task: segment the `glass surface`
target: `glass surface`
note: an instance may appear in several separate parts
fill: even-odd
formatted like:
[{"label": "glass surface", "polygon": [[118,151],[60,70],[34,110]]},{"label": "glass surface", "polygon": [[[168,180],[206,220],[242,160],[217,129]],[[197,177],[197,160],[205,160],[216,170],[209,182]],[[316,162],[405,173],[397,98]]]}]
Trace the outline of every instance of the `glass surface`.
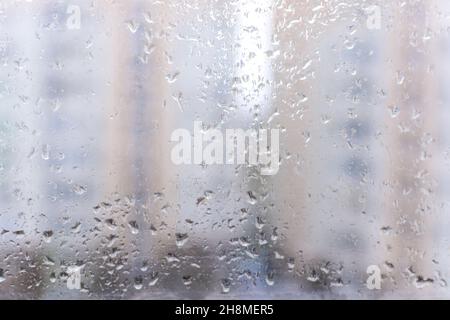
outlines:
[{"label": "glass surface", "polygon": [[[450,2],[442,0],[368,1],[270,0],[120,0],[53,1],[45,0],[0,0],[0,298],[9,299],[127,299],[192,298],[209,299],[254,298],[258,299],[345,298],[450,298],[448,285],[450,262],[450,90]],[[227,131],[250,133],[239,150],[237,135],[228,146]],[[186,148],[182,149],[177,133],[186,133]]]}]

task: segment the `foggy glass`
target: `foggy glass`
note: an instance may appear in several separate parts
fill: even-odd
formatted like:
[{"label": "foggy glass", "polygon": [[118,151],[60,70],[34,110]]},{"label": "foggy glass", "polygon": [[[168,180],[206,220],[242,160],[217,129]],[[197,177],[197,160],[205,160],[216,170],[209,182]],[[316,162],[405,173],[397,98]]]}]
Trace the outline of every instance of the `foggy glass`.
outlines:
[{"label": "foggy glass", "polygon": [[[0,0],[0,299],[95,298],[120,299],[199,298],[210,299],[391,298],[449,298],[450,184],[450,97],[447,84],[450,72],[450,5],[445,1],[416,1],[194,0],[52,1]],[[264,175],[260,165],[215,163],[174,163],[172,133],[181,128],[194,133],[195,123],[201,123],[203,133],[213,129],[225,134],[226,130],[279,130],[279,167],[277,173]]]}]

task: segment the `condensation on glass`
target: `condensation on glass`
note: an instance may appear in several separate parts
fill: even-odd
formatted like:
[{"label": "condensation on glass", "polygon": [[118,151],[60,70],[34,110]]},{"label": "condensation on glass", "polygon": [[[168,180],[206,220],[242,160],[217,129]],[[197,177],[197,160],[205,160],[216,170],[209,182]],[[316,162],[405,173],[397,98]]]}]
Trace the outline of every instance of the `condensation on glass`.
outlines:
[{"label": "condensation on glass", "polygon": [[[447,82],[450,72],[450,3],[430,0],[380,1],[233,0],[229,1],[197,0],[50,1],[0,0],[0,298],[83,298],[220,298],[411,298],[450,297],[448,286],[450,259],[449,244],[450,168],[450,98]],[[244,130],[279,129],[280,164],[277,174],[263,175],[257,166],[198,163],[178,165],[173,162],[171,134],[180,127],[192,131],[195,123],[202,122],[202,130],[235,128]]]}]

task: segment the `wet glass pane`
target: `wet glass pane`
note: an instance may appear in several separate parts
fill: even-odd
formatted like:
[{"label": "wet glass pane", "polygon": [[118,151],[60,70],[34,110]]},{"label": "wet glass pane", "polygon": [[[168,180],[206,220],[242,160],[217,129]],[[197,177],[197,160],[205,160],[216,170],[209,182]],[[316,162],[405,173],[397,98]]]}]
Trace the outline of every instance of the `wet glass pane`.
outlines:
[{"label": "wet glass pane", "polygon": [[265,298],[284,299],[321,298],[450,298],[449,208],[450,204],[450,96],[447,83],[450,78],[450,5],[447,1],[235,0],[229,1],[195,0],[52,1],[46,0],[0,0],[0,298],[9,299],[124,299],[197,298],[202,299]]}]

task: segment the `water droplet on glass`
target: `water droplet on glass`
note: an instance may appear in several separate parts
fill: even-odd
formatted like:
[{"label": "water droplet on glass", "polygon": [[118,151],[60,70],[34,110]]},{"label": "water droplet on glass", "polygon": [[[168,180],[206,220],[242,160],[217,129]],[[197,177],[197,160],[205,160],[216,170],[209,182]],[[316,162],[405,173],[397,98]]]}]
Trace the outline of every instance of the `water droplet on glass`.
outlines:
[{"label": "water droplet on glass", "polygon": [[49,160],[50,156],[50,146],[48,144],[44,144],[42,147],[41,152],[41,156],[43,160]]},{"label": "water droplet on glass", "polygon": [[274,278],[275,276],[275,275],[273,271],[269,271],[271,272],[268,272],[266,276],[265,281],[268,286],[273,286],[275,282]]},{"label": "water droplet on glass", "polygon": [[221,280],[222,293],[224,293],[225,294],[230,292],[231,286],[231,280],[227,278]]},{"label": "water droplet on glass", "polygon": [[87,191],[87,187],[85,186],[79,185],[77,184],[73,186],[73,190],[76,194],[80,196],[86,193]]},{"label": "water droplet on glass", "polygon": [[143,277],[141,276],[137,276],[139,277],[135,277],[134,282],[134,288],[137,290],[141,290],[143,287]]},{"label": "water droplet on glass", "polygon": [[136,33],[139,28],[139,23],[134,22],[136,21],[128,20],[130,21],[126,21],[126,25],[130,32],[134,34],[135,33]]},{"label": "water droplet on glass", "polygon": [[188,240],[189,237],[187,233],[176,233],[176,243],[177,247],[181,247],[185,245]]}]

